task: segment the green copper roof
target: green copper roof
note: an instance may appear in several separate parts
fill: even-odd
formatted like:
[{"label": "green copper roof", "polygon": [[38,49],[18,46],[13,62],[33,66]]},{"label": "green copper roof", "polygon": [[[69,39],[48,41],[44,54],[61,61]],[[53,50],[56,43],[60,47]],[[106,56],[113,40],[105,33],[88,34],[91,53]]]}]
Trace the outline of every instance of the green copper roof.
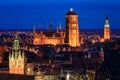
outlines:
[{"label": "green copper roof", "polygon": [[102,46],[100,49],[100,52],[103,52],[104,51]]},{"label": "green copper roof", "polygon": [[18,35],[16,33],[13,46],[14,48],[14,50],[18,50],[19,48],[19,44]]}]

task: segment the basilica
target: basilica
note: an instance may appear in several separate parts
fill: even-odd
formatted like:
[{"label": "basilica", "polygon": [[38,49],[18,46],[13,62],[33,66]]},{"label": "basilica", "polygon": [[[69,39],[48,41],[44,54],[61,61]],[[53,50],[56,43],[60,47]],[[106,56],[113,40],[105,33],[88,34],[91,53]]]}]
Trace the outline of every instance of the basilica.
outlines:
[{"label": "basilica", "polygon": [[78,16],[73,10],[72,8],[66,15],[66,29],[67,30],[63,31],[60,25],[59,27],[60,28],[55,31],[52,31],[51,26],[52,28],[52,24],[50,24],[50,30],[45,32],[41,31],[38,33],[37,34],[35,27],[34,30],[34,43],[33,41],[34,45],[50,44],[56,45],[63,44],[67,44],[71,46],[71,47],[75,47],[80,46],[79,35],[79,31],[78,20]]}]

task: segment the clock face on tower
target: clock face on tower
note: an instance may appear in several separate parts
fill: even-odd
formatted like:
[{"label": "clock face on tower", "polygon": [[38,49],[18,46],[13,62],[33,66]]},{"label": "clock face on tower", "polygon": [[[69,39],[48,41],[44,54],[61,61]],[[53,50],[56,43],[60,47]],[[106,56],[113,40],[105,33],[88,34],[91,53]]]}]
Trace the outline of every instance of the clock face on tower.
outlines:
[{"label": "clock face on tower", "polygon": [[22,66],[22,60],[18,60],[18,67]]},{"label": "clock face on tower", "polygon": [[15,67],[16,63],[15,60],[11,60],[11,63],[12,67]]}]

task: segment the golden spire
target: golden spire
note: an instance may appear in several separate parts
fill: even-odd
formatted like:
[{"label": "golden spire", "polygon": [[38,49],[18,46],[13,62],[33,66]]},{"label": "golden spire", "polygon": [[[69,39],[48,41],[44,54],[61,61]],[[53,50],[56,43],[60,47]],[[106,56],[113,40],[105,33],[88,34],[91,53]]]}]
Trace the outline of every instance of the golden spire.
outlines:
[{"label": "golden spire", "polygon": [[106,16],[105,27],[110,27],[108,21],[108,14],[106,14]]},{"label": "golden spire", "polygon": [[59,28],[61,32],[62,31],[62,27],[60,22],[59,24]]},{"label": "golden spire", "polygon": [[33,33],[35,34],[36,32],[36,26],[34,25]]}]

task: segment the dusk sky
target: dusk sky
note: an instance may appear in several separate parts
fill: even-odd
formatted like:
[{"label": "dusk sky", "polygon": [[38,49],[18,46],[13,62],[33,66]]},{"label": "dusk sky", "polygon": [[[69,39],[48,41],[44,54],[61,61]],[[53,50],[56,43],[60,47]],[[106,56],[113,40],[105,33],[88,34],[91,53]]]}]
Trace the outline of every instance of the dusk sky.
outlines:
[{"label": "dusk sky", "polygon": [[0,30],[7,29],[16,29],[16,25],[18,29],[33,29],[34,25],[36,25],[37,29],[40,30],[41,28],[44,29],[48,29],[51,20],[53,24],[53,28],[56,29],[56,26],[60,23],[62,24],[62,28],[66,29],[65,28],[65,14],[71,9],[69,8],[73,8],[76,13],[78,14],[79,20],[79,28],[82,29],[103,29],[105,22],[106,13],[108,13],[110,26],[113,29],[120,29],[120,0],[0,0]]}]

